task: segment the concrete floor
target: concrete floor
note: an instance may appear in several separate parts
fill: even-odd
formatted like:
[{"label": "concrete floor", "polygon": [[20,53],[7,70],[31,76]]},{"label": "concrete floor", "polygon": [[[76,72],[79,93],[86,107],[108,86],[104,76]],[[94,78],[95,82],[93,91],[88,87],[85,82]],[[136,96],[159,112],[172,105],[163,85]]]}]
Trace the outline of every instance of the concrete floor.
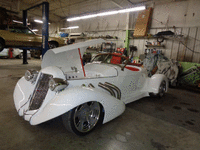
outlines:
[{"label": "concrete floor", "polygon": [[27,122],[23,120],[23,118],[19,117],[15,109],[12,96],[15,85],[19,78],[24,75],[26,69],[33,68],[39,70],[41,62],[40,60],[29,60],[29,65],[22,65],[22,60],[16,60],[0,59],[0,140],[0,150],[23,150],[27,149],[32,150],[57,149],[62,150],[75,150],[79,149],[90,150],[151,150],[200,150],[200,119],[199,115],[200,107],[200,94],[197,92],[192,92],[188,90],[178,89],[170,89],[164,98],[161,99],[157,98],[145,98],[127,105],[127,108],[124,114],[110,122],[103,125],[98,128],[90,134],[84,137],[78,137],[66,131],[60,117],[37,126],[32,126]]}]

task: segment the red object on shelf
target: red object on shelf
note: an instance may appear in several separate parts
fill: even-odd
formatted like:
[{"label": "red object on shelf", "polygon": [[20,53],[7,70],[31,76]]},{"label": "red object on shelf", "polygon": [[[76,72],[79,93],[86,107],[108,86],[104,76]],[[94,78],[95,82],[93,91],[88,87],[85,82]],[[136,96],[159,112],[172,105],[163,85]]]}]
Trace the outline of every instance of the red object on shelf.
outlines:
[{"label": "red object on shelf", "polygon": [[117,51],[122,53],[123,55],[125,48],[117,48]]}]

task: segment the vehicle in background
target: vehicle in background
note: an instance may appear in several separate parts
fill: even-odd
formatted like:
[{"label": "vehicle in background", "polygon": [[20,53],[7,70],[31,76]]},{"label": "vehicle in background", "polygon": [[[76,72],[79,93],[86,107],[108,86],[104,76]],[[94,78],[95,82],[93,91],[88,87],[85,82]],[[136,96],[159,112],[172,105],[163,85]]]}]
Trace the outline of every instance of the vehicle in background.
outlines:
[{"label": "vehicle in background", "polygon": [[74,43],[81,42],[83,40],[85,35],[83,34],[85,33],[69,33],[68,37],[66,37],[67,43],[69,45]]},{"label": "vehicle in background", "polygon": [[150,77],[154,75],[155,74],[163,74],[168,78],[170,86],[176,86],[177,84],[177,80],[179,72],[179,63],[176,61],[169,59],[163,55],[162,54],[158,54],[150,53],[148,54],[147,54],[145,59],[143,61],[143,65],[147,70],[148,76]]},{"label": "vehicle in background", "polygon": [[[14,25],[0,25],[0,50],[1,52],[4,48],[13,47],[31,47],[41,47],[42,45],[42,36],[36,34],[29,28],[24,26]],[[66,45],[65,40],[61,38],[53,37],[49,37],[49,47],[50,49]]]},{"label": "vehicle in background", "polygon": [[200,67],[199,65],[195,65],[191,67],[183,71],[182,72],[182,68],[181,67],[181,72],[178,79],[178,83],[181,85],[186,85],[187,87],[187,85],[196,87],[200,88]]},{"label": "vehicle in background", "polygon": [[[23,58],[23,50],[17,48],[13,48],[12,54],[13,52],[13,57],[17,58],[21,58],[19,59]],[[3,51],[0,52],[0,57],[10,58],[9,57],[9,48],[4,48]],[[30,59],[31,59],[31,54],[29,50],[27,50],[27,58]]]}]

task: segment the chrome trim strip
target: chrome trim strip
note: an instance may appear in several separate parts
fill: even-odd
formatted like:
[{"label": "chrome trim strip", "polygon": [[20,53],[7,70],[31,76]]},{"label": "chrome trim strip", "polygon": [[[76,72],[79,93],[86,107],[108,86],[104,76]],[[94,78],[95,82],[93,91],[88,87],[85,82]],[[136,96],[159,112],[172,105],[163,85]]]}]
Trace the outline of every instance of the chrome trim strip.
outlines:
[{"label": "chrome trim strip", "polygon": [[47,94],[49,87],[48,82],[49,84],[50,77],[52,77],[52,75],[45,74],[41,73],[38,80],[35,88],[31,98],[29,106],[29,110],[35,110],[39,108],[42,104]]}]

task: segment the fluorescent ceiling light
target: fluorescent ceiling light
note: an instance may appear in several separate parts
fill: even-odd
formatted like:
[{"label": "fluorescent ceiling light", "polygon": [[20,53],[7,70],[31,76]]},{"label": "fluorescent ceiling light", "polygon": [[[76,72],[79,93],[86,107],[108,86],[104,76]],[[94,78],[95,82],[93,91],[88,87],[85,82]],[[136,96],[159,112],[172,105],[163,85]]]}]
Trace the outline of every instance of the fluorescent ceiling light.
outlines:
[{"label": "fluorescent ceiling light", "polygon": [[[13,22],[21,24],[23,24],[23,22],[15,20],[13,20]],[[30,25],[30,23],[27,23],[27,25]]]},{"label": "fluorescent ceiling light", "polygon": [[37,32],[39,30],[37,29],[32,29],[32,31]]},{"label": "fluorescent ceiling light", "polygon": [[75,29],[80,27],[78,26],[70,26],[72,27],[62,28],[61,27],[62,31],[64,29]]},{"label": "fluorescent ceiling light", "polygon": [[23,22],[15,20],[13,20],[13,22],[23,24]]},{"label": "fluorescent ceiling light", "polygon": [[35,22],[43,24],[42,23],[44,22],[40,20],[34,20]]},{"label": "fluorescent ceiling light", "polygon": [[[43,24],[42,23],[44,22],[40,20],[35,19],[37,20],[34,20],[35,22]],[[49,22],[48,24],[50,24]]]},{"label": "fluorescent ceiling light", "polygon": [[138,6],[140,7],[136,7],[125,9],[123,9],[115,11],[111,11],[105,12],[94,14],[77,17],[69,18],[68,17],[67,21],[75,21],[83,19],[94,18],[94,17],[103,16],[112,15],[120,13],[124,13],[138,11],[146,9],[146,7],[144,6]]}]

